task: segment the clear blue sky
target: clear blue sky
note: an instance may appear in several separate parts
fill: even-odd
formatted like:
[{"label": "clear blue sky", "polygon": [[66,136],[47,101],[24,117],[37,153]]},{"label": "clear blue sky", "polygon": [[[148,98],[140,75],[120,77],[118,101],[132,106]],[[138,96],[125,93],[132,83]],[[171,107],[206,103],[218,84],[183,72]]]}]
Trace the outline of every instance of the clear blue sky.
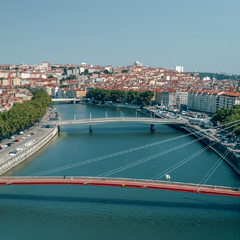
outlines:
[{"label": "clear blue sky", "polygon": [[32,64],[40,64],[43,60],[52,63],[69,63],[78,64],[82,62],[95,65],[106,65],[121,66],[133,64],[136,60],[140,61],[143,65],[168,68],[172,68],[176,65],[184,66],[184,71],[200,71],[223,72],[240,74],[240,0],[234,0],[98,0],[43,0],[39,1],[33,0],[0,0],[0,64],[8,63],[13,64],[25,63]]}]

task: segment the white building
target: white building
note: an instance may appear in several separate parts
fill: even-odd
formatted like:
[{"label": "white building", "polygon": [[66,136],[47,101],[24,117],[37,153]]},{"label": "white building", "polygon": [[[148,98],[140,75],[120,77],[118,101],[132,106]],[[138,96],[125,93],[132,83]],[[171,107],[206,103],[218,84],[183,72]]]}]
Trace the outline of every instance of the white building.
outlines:
[{"label": "white building", "polygon": [[182,73],[183,73],[183,66],[176,66],[175,65],[174,70],[179,72]]},{"label": "white building", "polygon": [[31,73],[23,73],[25,72],[21,73],[21,78],[23,79],[27,79],[31,77]]},{"label": "white building", "polygon": [[54,87],[56,88],[51,88],[51,98],[56,98],[57,93],[58,91],[58,87]]},{"label": "white building", "polygon": [[240,93],[232,92],[201,91],[190,91],[188,95],[188,108],[191,110],[204,112],[211,113],[215,113],[217,109],[223,108],[230,108],[234,105],[236,105],[240,104]]},{"label": "white building", "polygon": [[198,90],[200,91],[195,90],[197,91],[193,91],[189,92],[188,97],[188,108],[191,110],[209,113],[215,113],[217,108],[217,103],[219,95],[222,92],[210,91],[205,91],[207,90],[202,91]]},{"label": "white building", "polygon": [[140,61],[135,61],[134,64],[136,66],[142,66],[142,63],[138,62]]},{"label": "white building", "polygon": [[232,92],[224,92],[220,94],[219,99],[216,106],[218,108],[230,108],[234,105],[239,105],[240,103],[240,93]]},{"label": "white building", "polygon": [[42,65],[40,65],[40,71],[43,72],[48,71],[46,70],[51,70],[51,64],[50,64],[47,62],[42,62]]}]

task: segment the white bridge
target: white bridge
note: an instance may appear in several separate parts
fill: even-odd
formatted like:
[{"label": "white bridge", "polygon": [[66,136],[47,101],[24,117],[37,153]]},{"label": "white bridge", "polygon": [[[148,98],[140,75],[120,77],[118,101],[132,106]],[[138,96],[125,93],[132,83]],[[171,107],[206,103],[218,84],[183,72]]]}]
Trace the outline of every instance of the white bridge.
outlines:
[{"label": "white bridge", "polygon": [[74,102],[81,101],[81,99],[73,98],[52,98],[52,101],[55,102]]},{"label": "white bridge", "polygon": [[151,118],[131,117],[118,117],[116,118],[99,118],[81,119],[77,120],[53,121],[46,122],[43,124],[55,124],[60,126],[71,125],[94,125],[98,124],[115,123],[121,122],[140,123],[155,125],[156,124],[179,125],[185,125],[188,121],[184,119],[178,119],[158,118]]}]

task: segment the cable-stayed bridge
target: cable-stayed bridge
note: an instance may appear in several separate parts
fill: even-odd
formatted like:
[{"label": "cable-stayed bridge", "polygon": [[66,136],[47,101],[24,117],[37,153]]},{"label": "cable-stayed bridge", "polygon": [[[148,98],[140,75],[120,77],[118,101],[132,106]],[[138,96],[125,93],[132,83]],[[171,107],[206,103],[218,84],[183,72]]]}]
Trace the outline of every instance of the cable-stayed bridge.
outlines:
[{"label": "cable-stayed bridge", "polygon": [[152,180],[137,179],[121,178],[85,177],[54,177],[4,177],[0,179],[0,185],[72,185],[95,186],[114,187],[137,188],[157,190],[161,190],[181,192],[185,192],[203,194],[225,196],[236,197],[240,197],[240,190],[228,187],[220,186],[206,185],[202,186],[198,184],[183,183],[177,182],[160,181]]}]

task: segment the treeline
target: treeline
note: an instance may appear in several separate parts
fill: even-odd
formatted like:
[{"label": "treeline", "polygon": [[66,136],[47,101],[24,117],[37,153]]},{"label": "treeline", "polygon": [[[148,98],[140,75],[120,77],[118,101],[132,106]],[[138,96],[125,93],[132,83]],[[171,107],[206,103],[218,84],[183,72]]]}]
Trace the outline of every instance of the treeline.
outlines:
[{"label": "treeline", "polygon": [[2,138],[7,135],[23,130],[27,127],[33,124],[41,117],[45,115],[47,107],[51,105],[52,105],[52,101],[49,95],[43,90],[37,90],[33,92],[33,96],[32,100],[26,101],[24,103],[20,103],[14,104],[14,105],[9,111],[5,111],[2,113],[0,113],[0,138]]},{"label": "treeline", "polygon": [[[233,122],[240,120],[240,105],[235,105],[230,108],[225,108],[217,109],[217,110],[212,119],[215,123],[219,122],[219,124],[225,124]],[[235,129],[238,129],[240,126],[240,124],[237,124],[237,125],[231,128],[230,131],[237,130],[236,131],[235,134],[238,135],[240,134],[240,129],[238,130]],[[227,127],[231,126],[229,125],[231,124],[227,125],[225,126]],[[237,123],[233,123],[232,126],[233,124],[235,125]]]},{"label": "treeline", "polygon": [[148,90],[143,92],[133,91],[131,90],[127,92],[120,90],[108,90],[97,88],[96,89],[92,89],[87,92],[86,97],[98,101],[102,101],[103,104],[106,101],[111,101],[114,103],[126,103],[138,105],[141,105],[141,107],[144,107],[151,104],[151,100],[154,95],[154,93],[153,92]]}]

